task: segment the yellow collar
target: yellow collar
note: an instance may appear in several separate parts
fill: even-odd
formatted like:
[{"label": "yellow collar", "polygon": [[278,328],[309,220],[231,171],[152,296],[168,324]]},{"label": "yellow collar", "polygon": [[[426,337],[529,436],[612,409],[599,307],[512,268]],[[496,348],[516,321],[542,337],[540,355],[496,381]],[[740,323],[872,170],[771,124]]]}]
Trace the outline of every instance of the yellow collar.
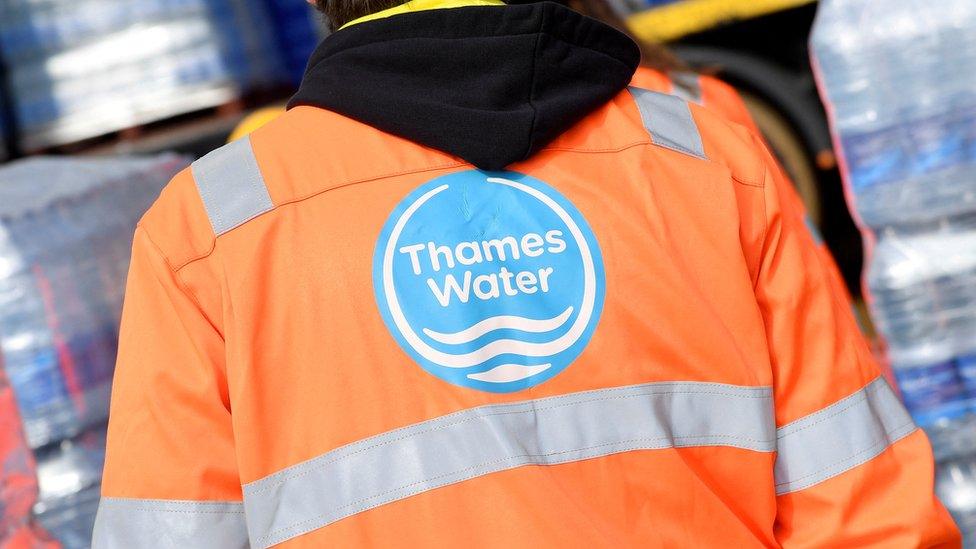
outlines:
[{"label": "yellow collar", "polygon": [[363,22],[385,18],[396,15],[417,11],[476,6],[500,6],[505,4],[502,0],[410,0],[404,4],[361,17],[347,23],[339,28],[341,30],[353,25]]}]

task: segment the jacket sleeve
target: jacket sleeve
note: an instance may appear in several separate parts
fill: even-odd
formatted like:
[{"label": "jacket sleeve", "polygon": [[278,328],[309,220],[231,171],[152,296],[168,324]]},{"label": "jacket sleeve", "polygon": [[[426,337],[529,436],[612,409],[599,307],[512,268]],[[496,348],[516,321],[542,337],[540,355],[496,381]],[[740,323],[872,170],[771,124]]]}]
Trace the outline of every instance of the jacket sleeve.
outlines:
[{"label": "jacket sleeve", "polygon": [[[852,301],[842,274],[839,269],[830,250],[825,244],[817,228],[808,216],[802,199],[795,186],[778,160],[770,156],[771,167],[778,173],[772,180],[783,208],[793,210],[804,222],[805,226],[811,233],[816,243],[822,264],[830,276],[832,284],[845,302],[851,303]],[[755,138],[769,148],[760,129],[751,114],[746,104],[735,88],[716,78],[704,75],[700,77],[704,105],[723,115],[728,119],[748,129]]]},{"label": "jacket sleeve", "polygon": [[932,453],[924,433],[917,429],[877,366],[856,325],[848,303],[838,291],[836,281],[795,207],[780,197],[782,183],[774,180],[780,176],[767,152],[764,190],[766,227],[755,291],[765,327],[774,382],[774,396],[777,433],[777,456],[774,473],[777,502],[776,535],[783,547],[958,547],[961,536],[946,511],[934,496],[934,469]]},{"label": "jacket sleeve", "polygon": [[136,229],[121,325],[118,359],[113,387],[104,478],[93,540],[94,548],[193,547],[247,547],[247,537],[239,478],[237,471],[224,362],[224,345],[220,331],[193,298],[144,228]]}]

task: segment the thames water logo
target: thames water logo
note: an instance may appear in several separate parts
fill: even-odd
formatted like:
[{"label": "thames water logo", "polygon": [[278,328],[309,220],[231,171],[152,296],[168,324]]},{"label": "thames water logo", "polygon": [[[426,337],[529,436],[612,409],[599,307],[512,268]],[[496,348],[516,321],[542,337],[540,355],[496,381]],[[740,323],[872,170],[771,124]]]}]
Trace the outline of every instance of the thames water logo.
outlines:
[{"label": "thames water logo", "polygon": [[603,263],[597,240],[579,211],[552,187],[527,175],[510,172],[495,173],[471,170],[439,177],[417,188],[396,207],[383,227],[373,258],[373,279],[376,299],[383,318],[400,346],[428,372],[452,384],[492,392],[513,392],[540,384],[564,370],[584,350],[600,318],[605,290]]}]

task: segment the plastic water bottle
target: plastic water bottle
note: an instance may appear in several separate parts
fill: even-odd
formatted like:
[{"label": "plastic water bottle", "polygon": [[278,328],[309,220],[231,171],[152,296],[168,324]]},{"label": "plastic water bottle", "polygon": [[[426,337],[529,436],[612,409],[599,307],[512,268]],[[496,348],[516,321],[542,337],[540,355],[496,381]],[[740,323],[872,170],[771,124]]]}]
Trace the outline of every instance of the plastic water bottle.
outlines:
[{"label": "plastic water bottle", "polygon": [[938,468],[936,473],[935,488],[936,494],[952,515],[963,534],[965,547],[970,548],[976,546],[976,514],[976,457],[969,456],[965,458],[943,462]]},{"label": "plastic water bottle", "polygon": [[968,219],[941,220],[934,226],[925,225],[899,229],[888,227],[876,233],[880,239],[875,247],[867,278],[871,294],[871,309],[879,329],[885,336],[891,362],[904,402],[918,424],[927,431],[938,459],[958,458],[976,453],[976,305],[976,230]]},{"label": "plastic water bottle", "polygon": [[[169,179],[188,164],[188,159],[173,154],[153,157],[69,159],[34,158],[0,167],[0,355],[9,378],[7,406],[22,416],[24,437],[21,454],[33,465],[32,448],[36,457],[38,481],[30,478],[34,491],[28,500],[19,499],[17,512],[29,517],[31,506],[40,523],[67,549],[88,547],[97,502],[104,449],[104,426],[108,409],[108,398],[117,345],[118,323],[133,231],[137,221]],[[22,478],[20,462],[0,460],[0,487]],[[0,458],[4,457],[3,444],[7,431],[0,421]],[[3,387],[0,383],[0,420],[3,418]],[[40,497],[34,504],[38,484]],[[3,502],[6,512],[13,507]]]},{"label": "plastic water bottle", "polygon": [[165,182],[188,163],[184,157],[165,155],[152,158],[76,159],[36,159],[14,163],[0,169],[0,352],[6,360],[8,375],[15,391],[30,445],[35,448],[69,438],[105,420],[117,339],[117,327],[132,234],[138,217],[146,210]]},{"label": "plastic water bottle", "polygon": [[872,315],[887,344],[891,362],[904,402],[917,423],[927,431],[939,463],[937,492],[958,521],[969,543],[976,543],[976,1],[956,0],[935,3],[925,0],[821,0],[811,39],[814,69],[842,158],[850,205],[877,243],[870,254],[866,279]]},{"label": "plastic water bottle", "polygon": [[101,473],[104,462],[106,429],[104,425],[75,438],[45,449],[37,454],[37,473],[40,487],[38,500],[32,509],[39,523],[51,534],[58,539],[64,549],[85,549],[89,547],[99,499]]},{"label": "plastic water bottle", "polygon": [[12,107],[25,149],[64,143],[224,103],[238,96],[241,92],[287,82],[282,54],[275,45],[265,2],[257,0],[46,0],[42,1],[0,0],[0,55],[10,86]]},{"label": "plastic water bottle", "polygon": [[954,362],[951,358],[923,363],[897,365],[893,368],[904,402],[918,425],[927,431],[938,461],[970,455],[976,440],[976,420],[972,414],[971,400],[964,383],[960,378]]},{"label": "plastic water bottle", "polygon": [[970,217],[938,221],[935,225],[906,228],[887,227],[877,233],[879,240],[873,251],[867,279],[872,297],[872,310],[879,326],[887,338],[893,362],[913,361],[916,349],[925,354],[928,347],[946,348],[956,356],[966,354],[969,349],[976,348],[976,218]]},{"label": "plastic water bottle", "polygon": [[971,1],[955,0],[937,4],[921,0],[827,0],[821,3],[811,40],[815,64],[835,130],[841,144],[856,208],[862,220],[873,227],[965,213],[976,209],[976,158],[973,154],[976,119],[976,88],[972,77],[976,64],[976,9]]}]

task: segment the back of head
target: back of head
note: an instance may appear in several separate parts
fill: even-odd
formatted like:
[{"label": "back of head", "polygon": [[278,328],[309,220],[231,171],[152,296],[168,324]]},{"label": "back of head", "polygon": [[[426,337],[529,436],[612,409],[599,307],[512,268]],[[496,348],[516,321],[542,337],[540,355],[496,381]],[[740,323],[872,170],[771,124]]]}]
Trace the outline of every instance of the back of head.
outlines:
[{"label": "back of head", "polygon": [[584,15],[591,17],[614,27],[622,32],[626,33],[640,46],[643,66],[666,73],[689,70],[688,66],[661,44],[641,39],[632,34],[623,16],[606,0],[568,0],[565,5]]},{"label": "back of head", "polygon": [[331,31],[337,30],[344,25],[359,18],[404,4],[408,0],[315,0],[315,5],[326,17]]},{"label": "back of head", "polygon": [[[606,0],[549,0],[566,6],[582,14],[605,23],[630,36],[640,47],[644,66],[666,73],[676,71],[688,71],[688,66],[662,45],[637,38],[630,32],[622,15]],[[315,0],[316,7],[325,15],[331,31],[335,31],[350,22],[362,17],[404,4],[408,0]],[[535,2],[539,0],[509,0],[510,4]]]},{"label": "back of head", "polygon": [[326,39],[312,55],[301,86],[289,106],[314,106],[335,112],[386,132],[457,156],[482,169],[498,169],[528,158],[627,87],[640,60],[640,50],[627,36],[610,26],[550,1],[507,6],[498,1],[451,2],[419,0],[349,22],[345,20],[379,6],[359,0],[328,0],[323,7],[332,25],[342,28]]}]

